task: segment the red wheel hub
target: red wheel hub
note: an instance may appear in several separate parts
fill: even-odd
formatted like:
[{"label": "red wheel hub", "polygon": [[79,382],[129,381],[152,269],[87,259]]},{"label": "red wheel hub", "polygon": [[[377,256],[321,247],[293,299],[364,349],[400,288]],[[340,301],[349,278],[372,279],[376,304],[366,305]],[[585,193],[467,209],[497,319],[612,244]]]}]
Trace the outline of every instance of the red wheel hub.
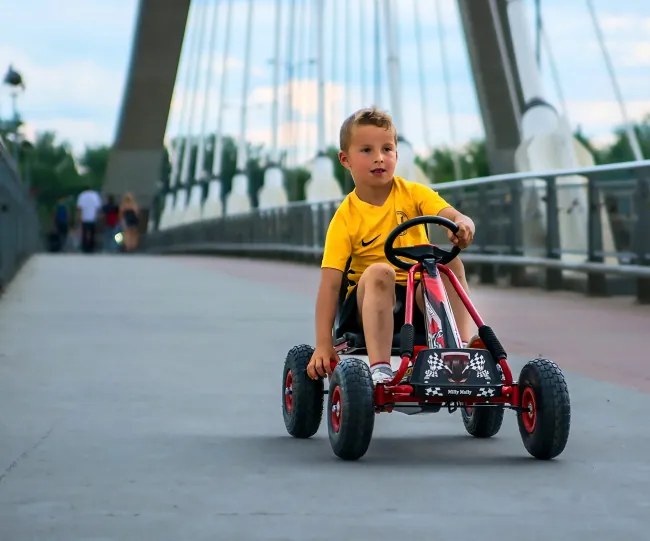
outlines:
[{"label": "red wheel hub", "polygon": [[522,395],[521,404],[522,409],[521,416],[522,422],[524,427],[528,433],[532,433],[535,429],[537,416],[537,409],[534,390],[530,387],[526,387]]},{"label": "red wheel hub", "polygon": [[332,396],[330,416],[331,427],[335,433],[339,432],[341,426],[342,414],[342,405],[340,389],[338,385],[334,390]]},{"label": "red wheel hub", "polygon": [[290,369],[286,374],[284,393],[284,402],[287,413],[291,413],[293,408],[292,393],[292,373]]}]

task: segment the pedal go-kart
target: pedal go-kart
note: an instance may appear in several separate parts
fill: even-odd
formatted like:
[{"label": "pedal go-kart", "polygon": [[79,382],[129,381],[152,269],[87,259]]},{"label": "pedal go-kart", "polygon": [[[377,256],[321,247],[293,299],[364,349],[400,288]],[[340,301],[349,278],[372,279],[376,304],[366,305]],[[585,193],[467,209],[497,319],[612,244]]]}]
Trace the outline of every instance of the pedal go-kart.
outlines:
[{"label": "pedal go-kart", "polygon": [[[367,362],[356,358],[345,358],[334,365],[329,380],[329,389],[325,391],[323,379],[313,380],[306,375],[306,368],[313,352],[312,346],[300,345],[289,350],[284,366],[282,385],[283,414],[287,432],[297,438],[309,438],[317,432],[322,418],[324,395],[328,395],[326,415],[330,443],[335,454],[342,459],[357,460],[367,452],[372,436],[375,414],[394,410],[409,413],[437,412],[444,408],[451,413],[459,408],[466,431],[479,439],[494,436],[501,427],[505,408],[515,410],[522,440],[529,453],[539,459],[550,459],[562,453],[568,439],[570,423],[570,398],[563,373],[553,361],[541,358],[530,361],[521,370],[518,383],[514,381],[505,350],[490,327],[485,324],[455,276],[446,266],[461,250],[455,247],[448,251],[431,244],[397,248],[393,245],[399,235],[410,228],[430,224],[442,225],[456,232],[458,227],[449,220],[435,216],[421,216],[401,223],[392,231],[385,243],[385,255],[392,264],[408,271],[404,326],[394,337],[392,354],[401,356],[401,363],[391,382],[374,386]],[[463,348],[440,273],[448,277],[477,326],[479,338]],[[363,335],[345,332],[338,336],[334,332],[335,351],[340,355],[367,355]],[[420,272],[424,295],[426,336],[416,336],[412,318],[416,285],[415,275]]]}]

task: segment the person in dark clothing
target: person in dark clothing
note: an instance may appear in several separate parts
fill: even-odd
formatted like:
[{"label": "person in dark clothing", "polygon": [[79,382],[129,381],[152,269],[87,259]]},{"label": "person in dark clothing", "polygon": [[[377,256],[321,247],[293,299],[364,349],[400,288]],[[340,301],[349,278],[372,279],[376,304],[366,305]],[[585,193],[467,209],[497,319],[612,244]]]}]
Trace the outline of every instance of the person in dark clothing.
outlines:
[{"label": "person in dark clothing", "polygon": [[69,230],[70,222],[68,209],[65,198],[60,198],[57,203],[54,213],[54,232],[56,236],[56,245],[57,249],[52,251],[65,251]]},{"label": "person in dark clothing", "polygon": [[119,229],[120,215],[120,210],[113,195],[109,194],[102,208],[102,212],[104,217],[104,224],[103,245],[104,251],[113,252],[117,249],[115,237]]}]

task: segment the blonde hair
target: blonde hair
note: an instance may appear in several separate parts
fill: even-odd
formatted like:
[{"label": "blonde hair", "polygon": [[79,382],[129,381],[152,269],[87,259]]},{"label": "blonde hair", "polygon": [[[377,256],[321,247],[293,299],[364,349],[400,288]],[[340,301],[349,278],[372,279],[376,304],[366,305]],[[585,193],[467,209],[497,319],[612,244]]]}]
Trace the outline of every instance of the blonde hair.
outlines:
[{"label": "blonde hair", "polygon": [[132,206],[137,207],[137,204],[134,196],[131,192],[128,192],[124,193],[122,198],[121,205],[126,206]]},{"label": "blonde hair", "polygon": [[385,112],[374,107],[365,108],[358,110],[348,117],[343,123],[340,130],[340,150],[347,151],[351,142],[352,135],[352,131],[355,126],[368,125],[379,127],[393,132],[396,144],[397,142],[397,132],[390,115]]}]

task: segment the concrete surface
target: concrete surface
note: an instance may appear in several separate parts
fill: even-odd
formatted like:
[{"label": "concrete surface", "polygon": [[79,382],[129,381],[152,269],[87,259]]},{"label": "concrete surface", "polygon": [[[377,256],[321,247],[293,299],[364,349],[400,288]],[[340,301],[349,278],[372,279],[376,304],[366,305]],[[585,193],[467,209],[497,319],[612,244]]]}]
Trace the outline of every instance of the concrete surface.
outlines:
[{"label": "concrete surface", "polygon": [[281,413],[281,373],[285,354],[294,344],[313,341],[313,303],[319,269],[307,266],[217,258],[180,257],[43,255],[30,259],[0,301],[0,541],[47,540],[417,540],[496,539],[547,540],[646,540],[650,537],[649,362],[641,347],[650,326],[650,308],[636,305],[629,299],[593,299],[566,293],[474,287],[473,299],[511,354],[514,371],[538,353],[550,356],[565,368],[573,407],[571,434],[565,452],[552,462],[539,462],[529,456],[521,443],[514,414],[508,411],[500,434],[484,442],[466,435],[458,412],[408,417],[399,413],[379,415],[368,454],[357,463],[345,463],[332,455],[325,423],[313,440],[297,441],[286,434]]}]

